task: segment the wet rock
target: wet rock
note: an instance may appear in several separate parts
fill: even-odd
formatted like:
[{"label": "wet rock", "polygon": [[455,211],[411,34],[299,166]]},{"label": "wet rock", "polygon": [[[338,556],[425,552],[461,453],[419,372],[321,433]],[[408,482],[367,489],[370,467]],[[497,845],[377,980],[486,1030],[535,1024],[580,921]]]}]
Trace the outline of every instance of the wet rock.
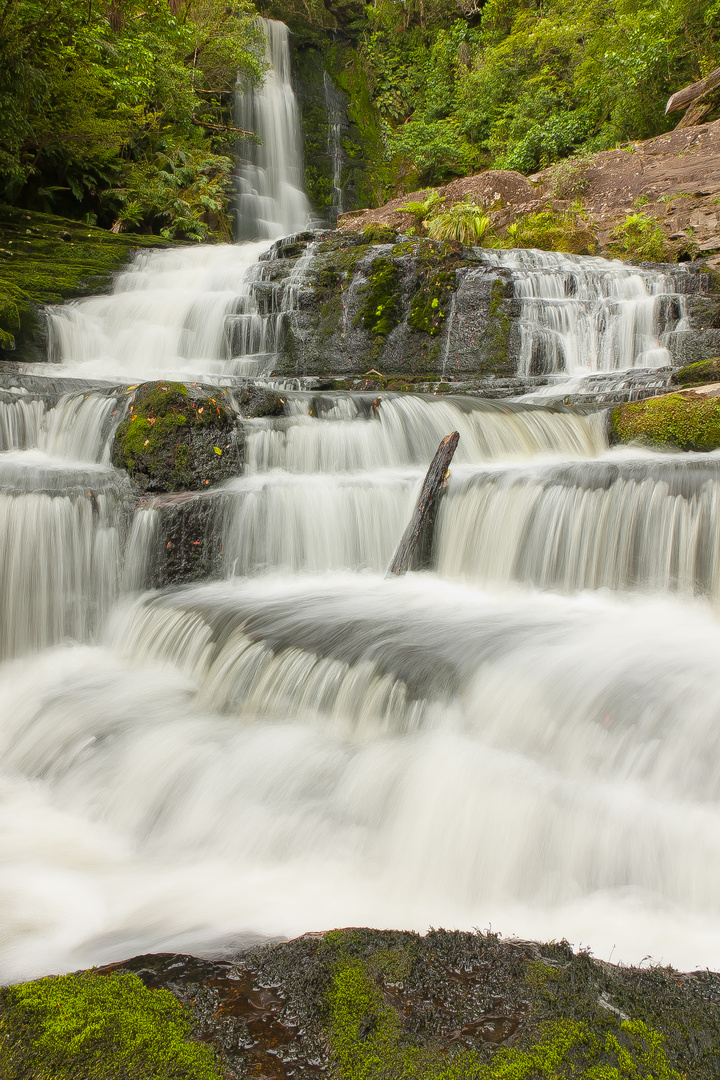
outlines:
[{"label": "wet rock", "polygon": [[194,384],[156,382],[143,384],[130,390],[131,397],[128,416],[119,426],[113,443],[112,460],[115,466],[125,469],[138,484],[143,492],[154,493],[177,491],[203,490],[238,474],[242,464],[242,437],[237,426],[235,413],[220,390],[208,391]]},{"label": "wet rock", "polygon": [[[720,1069],[720,975],[706,971],[683,975],[667,967],[618,967],[596,961],[586,952],[574,953],[569,944],[504,940],[493,934],[433,931],[423,937],[406,932],[347,929],[246,949],[214,961],[169,954],[146,955],[99,970],[134,972],[148,988],[166,987],[191,1010],[199,1036],[219,1051],[228,1079],[261,1076],[274,1080],[363,1075],[369,1080],[446,1074],[469,1080],[484,1066],[491,1080],[515,1060],[519,1075],[528,1075],[528,1057],[554,1046],[561,1056],[572,1049],[567,1065],[583,1071],[597,1065],[614,1066],[613,1046],[622,1045],[627,1055],[624,1065],[643,1062],[649,1075],[671,1078],[680,1073],[698,1080],[714,1080]],[[651,1067],[648,1047],[655,1045]]]}]

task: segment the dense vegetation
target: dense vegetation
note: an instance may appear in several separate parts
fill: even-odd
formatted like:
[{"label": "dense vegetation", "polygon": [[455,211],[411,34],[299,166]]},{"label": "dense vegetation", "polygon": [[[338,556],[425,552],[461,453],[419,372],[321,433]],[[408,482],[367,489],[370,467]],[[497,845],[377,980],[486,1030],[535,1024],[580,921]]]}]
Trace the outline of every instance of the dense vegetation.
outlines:
[{"label": "dense vegetation", "polygon": [[322,34],[332,27],[357,50],[382,133],[385,152],[393,163],[393,181],[408,190],[492,166],[530,173],[568,155],[589,153],[660,133],[676,125],[678,116],[663,116],[669,94],[720,65],[720,2],[713,0],[574,0],[381,0],[366,8],[352,0],[270,0],[267,10]]},{"label": "dense vegetation", "polygon": [[167,237],[202,239],[210,233],[229,235],[227,201],[232,163],[232,93],[238,71],[251,80],[263,76],[262,48],[250,0],[148,0],[5,0],[0,5],[0,200],[35,210],[83,218],[89,224],[159,233]]}]

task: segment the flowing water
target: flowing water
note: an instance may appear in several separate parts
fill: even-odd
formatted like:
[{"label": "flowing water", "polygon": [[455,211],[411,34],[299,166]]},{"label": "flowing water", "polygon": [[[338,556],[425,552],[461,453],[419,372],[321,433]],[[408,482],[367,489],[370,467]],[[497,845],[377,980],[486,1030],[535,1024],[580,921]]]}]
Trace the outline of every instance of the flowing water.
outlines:
[{"label": "flowing water", "polygon": [[[224,378],[272,370],[273,351],[305,270],[301,261],[274,307],[262,302],[270,235],[305,225],[291,141],[251,173],[241,205],[250,236],[269,221],[265,242],[141,254],[109,294],[52,309],[49,363],[3,380],[0,401],[0,973],[5,980],[82,967],[154,949],[220,951],[255,935],[289,935],[341,925],[485,927],[527,937],[565,937],[618,961],[652,957],[684,966],[720,966],[720,621],[720,455],[674,455],[608,448],[602,413],[534,403],[288,390],[283,416],[246,421],[246,469],[209,500],[222,550],[221,578],[184,588],[144,589],[162,543],[162,508],[137,502],[127,478],[109,464],[112,433],[125,414],[129,382],[151,377]],[[524,356],[549,356],[554,370],[621,370],[665,361],[661,334],[682,315],[668,279],[599,260],[511,252],[487,257],[515,261],[526,314]],[[454,429],[462,436],[437,524],[430,569],[390,581],[383,577],[438,441]],[[246,104],[249,115],[293,117],[284,28],[268,25],[273,79]]]}]

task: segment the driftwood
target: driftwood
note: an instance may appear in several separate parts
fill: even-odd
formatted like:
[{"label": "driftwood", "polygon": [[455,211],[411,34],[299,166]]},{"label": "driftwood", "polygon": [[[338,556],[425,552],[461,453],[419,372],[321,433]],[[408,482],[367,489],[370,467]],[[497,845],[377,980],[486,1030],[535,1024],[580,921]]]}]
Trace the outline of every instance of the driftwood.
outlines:
[{"label": "driftwood", "polygon": [[686,108],[710,91],[720,87],[720,68],[716,68],[705,78],[682,89],[671,96],[666,105],[665,114]]},{"label": "driftwood", "polygon": [[410,566],[417,547],[423,533],[425,525],[433,520],[438,501],[444,491],[449,467],[459,441],[459,433],[456,431],[442,439],[425,477],[417,504],[412,518],[399,544],[386,576],[400,576],[406,573]]}]

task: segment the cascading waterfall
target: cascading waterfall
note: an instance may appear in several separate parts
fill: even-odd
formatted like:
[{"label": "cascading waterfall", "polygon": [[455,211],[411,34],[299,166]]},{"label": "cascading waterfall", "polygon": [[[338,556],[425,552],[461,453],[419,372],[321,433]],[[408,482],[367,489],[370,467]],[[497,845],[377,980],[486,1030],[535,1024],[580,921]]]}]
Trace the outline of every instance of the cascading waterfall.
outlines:
[{"label": "cascading waterfall", "polygon": [[683,272],[679,267],[665,273],[643,270],[600,258],[531,250],[496,251],[483,249],[481,255],[486,264],[512,269],[515,294],[521,301],[521,346],[518,373],[522,375],[558,374],[567,376],[634,368],[655,368],[672,364],[671,354],[661,342],[664,335],[677,328],[684,316],[683,299],[675,290],[674,275]]},{"label": "cascading waterfall", "polygon": [[[720,966],[720,702],[718,597],[720,593],[720,457],[610,450],[601,413],[523,402],[484,402],[466,398],[283,391],[285,414],[245,420],[245,472],[201,503],[214,508],[224,580],[142,593],[148,568],[166,551],[160,507],[143,501],[109,460],[112,433],[125,414],[129,381],[154,378],[225,379],[271,372],[283,318],[299,304],[312,249],[279,284],[270,238],[305,227],[296,108],[290,87],[286,28],[266,22],[272,71],[263,89],[242,94],[238,115],[264,139],[239,165],[245,234],[262,242],[141,253],[108,294],[51,309],[49,362],[5,380],[0,393],[0,885],[0,977],[14,979],[114,960],[149,950],[221,950],[243,933],[284,935],[341,925],[496,927],[507,933],[582,941],[604,957],[636,962],[648,954],[683,967]],[[671,277],[600,260],[533,252],[483,252],[486,262],[512,268],[523,308],[523,359],[527,371],[607,373],[668,362],[661,337],[683,318]],[[383,577],[437,443],[453,429],[462,437],[436,527],[432,570],[389,581]]]},{"label": "cascading waterfall", "polygon": [[298,108],[291,81],[290,56],[287,27],[282,23],[266,19],[260,21],[267,38],[266,60],[270,66],[261,88],[239,87],[236,99],[237,126],[244,131],[255,132],[261,141],[244,140],[240,149],[240,161],[237,173],[238,189],[238,236],[244,240],[271,239],[300,231],[308,227],[311,217],[310,206],[304,191],[302,154]]},{"label": "cascading waterfall", "polygon": [[344,163],[344,156],[342,144],[342,132],[347,123],[345,116],[343,97],[336,87],[328,73],[323,71],[323,85],[328,124],[328,152],[332,166],[332,216],[333,224],[344,210],[343,202],[342,171]]}]

